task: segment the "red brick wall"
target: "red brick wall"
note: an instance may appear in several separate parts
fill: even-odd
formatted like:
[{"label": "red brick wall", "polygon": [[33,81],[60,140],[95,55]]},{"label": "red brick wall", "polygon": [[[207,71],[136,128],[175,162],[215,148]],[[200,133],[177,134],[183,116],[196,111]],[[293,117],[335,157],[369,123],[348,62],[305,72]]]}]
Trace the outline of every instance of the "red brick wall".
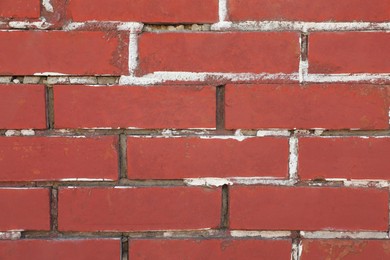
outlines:
[{"label": "red brick wall", "polygon": [[390,2],[386,0],[301,0],[297,1],[261,0],[0,0],[0,259],[130,259],[275,259],[279,260],[344,259],[390,259],[389,217],[390,151],[389,108],[390,100]]}]

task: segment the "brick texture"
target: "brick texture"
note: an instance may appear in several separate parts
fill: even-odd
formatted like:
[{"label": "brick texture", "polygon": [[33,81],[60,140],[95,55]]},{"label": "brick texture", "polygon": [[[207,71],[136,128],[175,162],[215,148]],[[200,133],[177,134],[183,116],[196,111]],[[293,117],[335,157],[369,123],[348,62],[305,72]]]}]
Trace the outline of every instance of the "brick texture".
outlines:
[{"label": "brick texture", "polygon": [[305,129],[309,128],[340,129],[352,128],[357,129],[388,129],[389,125],[387,88],[383,88],[373,85],[364,85],[358,86],[341,84],[300,86],[291,84],[281,85],[273,85],[228,85],[226,91],[226,127],[230,129],[283,128],[293,129],[291,128]]},{"label": "brick texture", "polygon": [[356,260],[371,259],[388,259],[390,256],[389,245],[390,247],[389,241],[383,240],[335,240],[304,240],[302,246],[303,251],[301,257],[302,260],[319,259],[317,260],[334,259]]},{"label": "brick texture", "polygon": [[77,86],[56,86],[54,89],[54,97],[55,103],[54,108],[57,128],[91,128],[98,127],[127,128],[131,127],[140,128],[157,128],[161,129],[168,128],[215,128],[215,88],[209,87],[167,86],[139,87],[135,86],[127,87],[101,87],[97,88],[93,87]]},{"label": "brick texture", "polygon": [[299,54],[299,47],[298,34],[294,33],[188,33],[184,35],[173,33],[146,33],[141,36],[139,40],[139,57],[140,61],[138,74],[142,75],[156,71],[176,71],[199,72],[232,72],[239,73],[248,72],[259,73],[263,72],[276,73],[282,72],[287,73],[298,72]]},{"label": "brick texture", "polygon": [[38,18],[40,15],[40,1],[38,0],[2,0],[0,3],[0,17],[3,18]]},{"label": "brick texture", "polygon": [[380,179],[389,180],[390,176],[388,171],[390,164],[387,159],[387,155],[390,151],[390,138],[362,138],[352,137],[350,138],[303,138],[299,140],[300,159],[299,164],[299,174],[302,179],[315,179],[334,178],[357,179]]},{"label": "brick texture", "polygon": [[221,139],[179,138],[128,138],[128,166],[129,178],[134,179],[174,179],[208,177],[232,177],[239,176],[244,177],[267,176],[272,176],[276,178],[287,178],[288,172],[288,139],[284,138],[252,138],[241,141]]},{"label": "brick texture", "polygon": [[189,260],[202,259],[214,259],[218,260],[229,259],[242,259],[246,260],[255,259],[289,259],[291,252],[291,242],[287,240],[207,240],[135,240],[130,243],[129,251],[131,259],[180,259],[184,257]]},{"label": "brick texture", "polygon": [[46,119],[45,96],[45,89],[43,85],[20,85],[16,86],[8,85],[0,85],[0,129],[27,129],[31,128],[36,129],[42,129],[46,128]]},{"label": "brick texture", "polygon": [[310,65],[308,70],[312,73],[330,73],[334,74],[345,73],[390,73],[390,65],[388,62],[390,55],[387,51],[390,41],[390,35],[386,33],[380,33],[354,32],[352,33],[314,33],[310,35],[309,56]]},{"label": "brick texture", "polygon": [[276,0],[272,1],[264,0],[229,0],[229,18],[234,21],[260,20],[279,21],[297,21],[320,22],[331,22],[329,21],[340,22],[366,21],[373,22],[385,22],[389,20],[388,10],[390,9],[390,3],[385,0],[375,0],[368,2],[360,0],[346,0],[342,1],[332,0],[310,0],[290,1]]},{"label": "brick texture", "polygon": [[37,189],[33,188],[27,189],[20,189],[0,188],[0,208],[2,209],[0,215],[0,231],[17,230],[50,230],[50,216],[49,189]]},{"label": "brick texture", "polygon": [[72,179],[76,178],[99,179],[118,179],[118,173],[117,137],[81,138],[56,137],[0,137],[0,168],[2,169],[0,173],[0,181],[34,181],[51,180]]},{"label": "brick texture", "polygon": [[387,230],[388,226],[388,192],[385,190],[365,189],[347,188],[322,188],[300,187],[233,187],[230,192],[230,226],[232,229],[291,230]]},{"label": "brick texture", "polygon": [[0,241],[0,257],[6,259],[12,260],[27,259],[57,259],[62,260],[71,259],[80,260],[87,259],[112,260],[120,258],[120,240],[108,239],[103,240],[23,240],[15,242],[16,241]]},{"label": "brick texture", "polygon": [[188,0],[178,0],[174,1],[168,0],[116,0],[108,2],[101,0],[70,0],[68,10],[70,17],[75,21],[86,21],[90,20],[107,21],[136,21],[152,23],[211,23],[218,21],[218,0],[200,0],[196,1]]},{"label": "brick texture", "polygon": [[59,229],[63,231],[129,231],[164,230],[215,228],[219,226],[220,220],[220,205],[221,197],[220,190],[215,189],[193,188],[175,187],[177,188],[166,188],[155,187],[151,188],[120,188],[116,189],[110,188],[84,188],[62,189],[59,192]]},{"label": "brick texture", "polygon": [[0,60],[2,61],[0,67],[0,75],[33,75],[37,73],[59,73],[64,74],[87,75],[103,74],[116,75],[124,74],[128,71],[127,58],[128,49],[126,45],[128,44],[128,38],[118,33],[112,34],[101,32],[83,32],[43,31],[19,31],[15,32],[7,31],[2,31],[0,34]]}]

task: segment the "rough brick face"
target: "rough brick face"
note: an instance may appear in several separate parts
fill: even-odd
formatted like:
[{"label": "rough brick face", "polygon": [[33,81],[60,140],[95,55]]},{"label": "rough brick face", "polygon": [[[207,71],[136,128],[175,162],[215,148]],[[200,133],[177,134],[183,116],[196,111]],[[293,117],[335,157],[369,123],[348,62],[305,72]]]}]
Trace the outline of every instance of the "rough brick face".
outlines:
[{"label": "rough brick face", "polygon": [[314,33],[310,35],[309,44],[309,71],[312,73],[331,73],[335,74],[342,73],[390,73],[390,64],[388,61],[390,58],[390,52],[388,51],[390,43],[390,34],[378,32],[377,33],[369,32],[352,32],[350,33]]},{"label": "rough brick face", "polygon": [[72,179],[76,178],[103,179],[118,179],[118,173],[117,137],[80,138],[58,137],[0,137],[0,144],[0,181],[30,181]]},{"label": "rough brick face", "polygon": [[121,86],[115,87],[104,87],[68,86],[55,86],[54,91],[55,106],[54,108],[57,128],[87,128],[100,127],[127,128],[131,127],[142,128],[176,128],[180,129],[185,128],[215,128],[215,88],[209,87],[169,86],[138,87],[136,86],[125,87]]},{"label": "rough brick face", "polygon": [[231,229],[290,230],[387,230],[388,226],[388,194],[387,190],[347,188],[275,187],[232,187],[230,194],[230,225]]},{"label": "rough brick face", "polygon": [[137,21],[151,23],[211,23],[218,21],[218,0],[200,0],[196,1],[188,0],[177,0],[173,1],[169,0],[116,0],[107,2],[102,0],[69,0],[68,13],[74,21],[86,21],[90,20],[109,21]]},{"label": "rough brick face", "polygon": [[2,61],[0,65],[0,75],[33,75],[37,73],[56,73],[82,75],[106,74],[115,75],[126,74],[127,70],[128,37],[125,36],[121,37],[120,33],[111,34],[102,32],[88,32],[40,31],[21,31],[13,32],[2,31],[0,34],[0,60]]},{"label": "rough brick face", "polygon": [[19,85],[15,86],[11,85],[0,85],[0,129],[41,129],[46,128],[46,119],[45,96],[45,89],[43,85]]},{"label": "rough brick face", "polygon": [[0,231],[17,230],[50,230],[50,216],[49,189],[43,189],[32,188],[28,189],[20,189],[0,188],[0,206],[1,210],[0,217]]},{"label": "rough brick face", "polygon": [[313,128],[336,129],[356,128],[361,129],[387,129],[389,126],[387,89],[372,85],[363,85],[359,86],[342,84],[324,85],[326,84],[302,86],[288,84],[284,85],[271,85],[228,85],[226,91],[226,128],[231,129],[282,128],[296,128],[300,129]]},{"label": "rough brick face", "polygon": [[241,259],[245,260],[264,259],[289,259],[291,252],[291,241],[285,240],[205,240],[135,240],[130,243],[129,251],[131,259],[181,259],[184,255],[186,259],[190,260],[203,259],[213,259],[217,260],[230,259]]},{"label": "rough brick face", "polygon": [[363,21],[378,22],[385,22],[389,20],[389,15],[390,3],[386,0],[374,0],[369,2],[360,0],[346,0],[342,1],[334,0],[309,0],[291,1],[275,0],[271,1],[267,0],[229,0],[229,18],[234,21],[260,20],[271,21],[294,21],[325,22],[329,21],[342,22]]},{"label": "rough brick face", "polygon": [[108,239],[101,240],[25,240],[14,242],[16,241],[0,241],[0,258],[11,260],[28,259],[52,259],[65,260],[69,259],[80,260],[86,259],[109,260],[116,260],[120,258],[120,240]]},{"label": "rough brick face", "polygon": [[386,180],[390,179],[390,175],[389,171],[390,163],[387,156],[390,151],[390,138],[365,138],[352,137],[348,138],[301,138],[299,141],[300,156],[299,161],[299,174],[302,179],[315,179],[334,178],[357,179],[382,179]]},{"label": "rough brick face", "polygon": [[111,0],[0,0],[0,259],[191,259],[273,259],[277,260],[340,259],[390,259],[389,252],[390,120],[390,0],[384,0]]},{"label": "rough brick face", "polygon": [[284,138],[252,138],[241,141],[229,139],[171,138],[128,138],[128,166],[129,178],[134,179],[174,179],[208,177],[230,177],[239,176],[244,177],[267,176],[272,176],[276,178],[287,178],[288,172],[288,139]]},{"label": "rough brick face", "polygon": [[40,1],[38,0],[1,0],[0,5],[0,17],[3,18],[38,18],[40,15]]},{"label": "rough brick face", "polygon": [[389,241],[383,240],[331,240],[303,240],[302,248],[302,252],[301,259],[304,260],[319,259],[317,260],[334,259],[356,260],[375,259],[390,259],[390,251],[389,249],[390,245]]},{"label": "rough brick face", "polygon": [[147,33],[142,35],[139,40],[140,61],[139,74],[145,74],[157,71],[176,71],[199,72],[234,72],[238,73],[247,72],[259,73],[263,72],[276,73],[290,73],[298,71],[299,55],[299,47],[298,34],[285,32],[283,33],[264,33],[187,33],[184,35],[176,33]]},{"label": "rough brick face", "polygon": [[220,203],[221,197],[220,190],[214,189],[178,187],[172,188],[166,188],[155,187],[151,188],[81,188],[61,189],[59,192],[59,229],[63,231],[131,231],[192,229],[215,228],[219,226],[220,218]]}]

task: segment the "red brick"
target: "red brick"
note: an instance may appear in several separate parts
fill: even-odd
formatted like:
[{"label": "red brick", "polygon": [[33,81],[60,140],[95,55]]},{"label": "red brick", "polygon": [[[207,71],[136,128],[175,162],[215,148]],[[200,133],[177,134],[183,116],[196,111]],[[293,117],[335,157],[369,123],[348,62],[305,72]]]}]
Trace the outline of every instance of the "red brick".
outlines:
[{"label": "red brick", "polygon": [[179,187],[166,188],[160,187],[153,187],[151,188],[82,188],[60,189],[59,194],[59,229],[62,231],[130,231],[184,229],[193,229],[214,228],[218,227],[220,221],[221,201],[221,193],[219,189],[214,189]]},{"label": "red brick", "polygon": [[39,18],[40,14],[40,0],[1,0],[0,3],[0,17],[9,18]]},{"label": "red brick", "polygon": [[0,206],[1,210],[0,217],[0,231],[21,230],[50,230],[50,214],[49,189],[37,189],[33,188],[25,189],[16,189],[0,188]]},{"label": "red brick", "polygon": [[16,86],[12,85],[0,85],[0,129],[42,129],[46,128],[46,120],[45,97],[45,90],[43,85],[20,85]]},{"label": "red brick", "polygon": [[266,32],[256,33],[247,33],[243,32],[233,33],[146,33],[140,36],[139,42],[140,74],[150,73],[156,71],[178,71],[201,72],[230,72],[235,73],[246,72],[261,73],[259,72],[277,73],[279,72],[290,73],[298,71],[299,58],[299,47],[298,34],[287,32],[270,33]]},{"label": "red brick", "polygon": [[314,33],[310,35],[309,42],[309,73],[390,73],[390,63],[388,62],[390,58],[390,52],[388,51],[390,44],[390,34],[386,33],[356,32],[349,33]]},{"label": "red brick", "polygon": [[347,188],[339,187],[325,188],[313,187],[232,187],[230,191],[230,228],[235,229],[247,229],[251,230],[255,229],[266,230],[380,230],[385,231],[388,227],[388,191],[386,190]]},{"label": "red brick", "polygon": [[304,86],[291,85],[228,85],[226,89],[226,128],[231,129],[278,128],[286,128],[290,129],[299,128],[303,129],[312,128],[339,129],[353,128],[366,129],[385,129],[389,128],[387,89],[372,85],[352,85],[340,84],[328,85],[324,84]]},{"label": "red brick", "polygon": [[319,260],[337,259],[350,260],[364,260],[368,259],[373,260],[379,260],[390,259],[390,242],[386,240],[317,240],[303,240],[302,248],[303,250],[300,260],[310,260],[314,259]]},{"label": "red brick", "polygon": [[140,240],[130,241],[129,246],[129,251],[130,259],[138,260],[143,259],[184,259],[188,260],[209,259],[219,260],[230,259],[243,259],[241,260],[260,259],[290,259],[291,253],[291,241],[287,240],[216,240]]},{"label": "red brick", "polygon": [[[0,71],[0,75],[32,75],[36,73],[53,72],[58,73],[82,75],[108,74],[113,75],[120,75],[128,72],[128,47],[127,49],[128,38],[118,34],[110,34],[102,32],[90,32],[38,31],[16,31],[4,32],[0,32],[0,58],[1,62]],[[126,42],[121,39],[126,38]]]},{"label": "red brick", "polygon": [[150,87],[139,87],[133,86],[129,87],[119,86],[101,87],[71,86],[55,86],[54,91],[56,128],[84,128],[101,127],[126,128],[130,127],[145,128],[215,128],[215,88],[209,87],[173,86],[160,87],[156,86]]},{"label": "red brick", "polygon": [[210,23],[217,22],[218,18],[218,0],[197,0],[199,1],[188,0],[112,0],[108,2],[104,0],[69,0],[69,14],[73,21],[86,21],[90,20],[107,21],[134,21],[152,23]]},{"label": "red brick", "polygon": [[127,150],[129,178],[134,179],[174,179],[208,177],[244,177],[271,176],[279,178],[286,178],[288,175],[288,161],[289,151],[287,138],[251,138],[243,141],[216,139],[184,138],[128,138],[128,152]]},{"label": "red brick", "polygon": [[390,180],[390,175],[389,171],[390,167],[390,161],[387,159],[390,152],[390,138],[370,138],[346,137],[344,138],[303,138],[299,140],[299,174],[301,178],[306,180],[311,179],[337,178],[354,179],[381,179]]},{"label": "red brick", "polygon": [[30,240],[8,241],[0,241],[0,258],[3,259],[13,260],[28,259],[50,259],[65,260],[69,259],[78,260],[92,259],[101,260],[112,260],[120,259],[120,240],[108,239],[106,240]]},{"label": "red brick", "polygon": [[118,175],[117,142],[117,137],[78,138],[58,137],[2,137],[0,140],[0,181],[27,181],[56,180],[72,178],[109,179],[117,179]]},{"label": "red brick", "polygon": [[229,19],[233,21],[260,20],[275,20],[300,21],[327,22],[325,21],[342,22],[364,21],[373,22],[387,22],[389,19],[390,2],[386,0],[373,0],[369,2],[362,0],[346,0],[342,1],[334,0],[305,0],[295,1],[275,0],[271,1],[267,0],[229,0]]}]

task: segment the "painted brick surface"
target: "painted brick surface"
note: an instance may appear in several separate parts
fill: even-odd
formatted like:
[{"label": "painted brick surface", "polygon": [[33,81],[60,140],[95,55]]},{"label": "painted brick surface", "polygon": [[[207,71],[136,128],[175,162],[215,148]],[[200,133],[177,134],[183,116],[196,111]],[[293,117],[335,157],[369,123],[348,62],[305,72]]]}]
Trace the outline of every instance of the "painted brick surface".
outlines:
[{"label": "painted brick surface", "polygon": [[386,259],[390,257],[389,246],[389,241],[383,240],[358,240],[354,241],[348,240],[304,240],[302,246],[303,250],[301,258],[302,260],[317,259],[321,260],[324,259],[337,259],[337,258],[346,260],[351,259],[357,260],[370,259]]},{"label": "painted brick surface", "polygon": [[0,3],[0,17],[9,18],[38,18],[40,14],[40,1],[38,0],[2,0]]},{"label": "painted brick surface", "polygon": [[118,168],[117,137],[80,138],[58,137],[0,137],[0,169],[1,167],[0,178],[1,181],[35,181],[50,180],[73,179],[77,178],[84,179],[112,179],[114,180],[118,178]]},{"label": "painted brick surface", "polygon": [[126,87],[120,86],[116,87],[98,87],[100,88],[81,86],[56,86],[54,89],[54,107],[56,122],[56,128],[92,128],[96,127],[147,128],[153,129],[176,128],[180,129],[189,128],[215,128],[215,88],[209,87],[167,86],[140,87],[134,86]]},{"label": "painted brick surface", "polygon": [[303,138],[299,140],[300,157],[299,166],[299,174],[302,179],[317,179],[334,178],[357,179],[382,179],[386,180],[390,178],[388,170],[390,166],[386,156],[390,150],[390,138],[370,138],[366,139],[353,137],[350,138]]},{"label": "painted brick surface", "polygon": [[220,206],[221,194],[219,189],[189,188],[184,187],[168,188],[152,187],[154,188],[81,188],[61,189],[59,192],[59,229],[63,231],[136,231],[159,230],[200,229],[209,228],[218,228],[220,220]]},{"label": "painted brick surface", "polygon": [[259,73],[263,72],[276,73],[290,73],[298,71],[299,55],[299,49],[298,34],[294,33],[188,33],[184,35],[173,33],[164,33],[158,34],[152,33],[148,33],[141,36],[139,40],[139,75],[150,73],[156,71],[176,71],[199,72],[229,72],[242,73],[246,72]]},{"label": "painted brick surface", "polygon": [[1,209],[0,218],[0,231],[19,230],[50,230],[50,214],[49,189],[34,188],[30,189],[17,188],[13,189],[9,188],[0,188],[0,205]]},{"label": "painted brick surface", "polygon": [[86,21],[90,20],[109,21],[132,21],[154,23],[208,23],[217,22],[218,18],[218,0],[202,0],[198,1],[184,0],[178,0],[174,1],[168,0],[118,0],[107,2],[108,1],[84,0],[69,0],[68,12],[74,21]]},{"label": "painted brick surface", "polygon": [[335,74],[346,73],[389,73],[390,67],[388,60],[390,57],[388,50],[390,41],[390,35],[386,33],[380,33],[354,32],[352,33],[314,33],[310,36],[309,55],[310,64],[309,71],[313,73],[331,73]]},{"label": "painted brick surface", "polygon": [[281,85],[228,85],[226,91],[226,125],[228,129],[284,128],[293,129],[291,128],[306,129],[314,128],[331,129],[388,129],[389,125],[387,88],[382,88],[372,85],[345,85],[341,84],[300,86],[291,84]]},{"label": "painted brick surface", "polygon": [[219,260],[226,259],[243,259],[247,260],[252,259],[289,259],[291,248],[291,242],[287,240],[208,240],[136,240],[131,242],[129,249],[131,259],[179,259],[184,256],[189,260],[202,259],[215,259]]},{"label": "painted brick surface", "polygon": [[89,259],[112,260],[120,258],[120,240],[108,239],[100,240],[26,240],[14,242],[15,241],[0,241],[0,257],[6,259],[12,260],[27,259],[57,259],[61,260],[72,259],[78,260]]},{"label": "painted brick surface", "polygon": [[386,230],[388,225],[388,192],[384,190],[345,188],[322,188],[300,187],[232,187],[230,194],[230,224],[232,229],[247,229],[252,230],[256,229],[265,230],[341,230]]},{"label": "painted brick surface", "polygon": [[390,87],[390,2],[386,0],[310,0],[289,1],[273,0],[66,0],[0,0],[0,259],[273,259],[280,260],[329,259],[387,259],[389,250],[389,193]]},{"label": "painted brick surface", "polygon": [[273,21],[297,21],[320,22],[328,22],[326,21],[341,22],[366,21],[371,22],[385,22],[389,20],[389,15],[388,11],[390,7],[390,3],[385,0],[376,0],[368,2],[364,1],[348,0],[341,1],[333,0],[310,0],[290,1],[276,0],[272,1],[264,0],[229,0],[229,18],[234,21],[260,20]]},{"label": "painted brick surface", "polygon": [[110,34],[103,32],[74,32],[52,31],[2,31],[0,34],[0,60],[2,61],[0,67],[0,75],[33,75],[39,73],[45,73],[85,75],[107,74],[112,75],[116,75],[125,74],[127,70],[127,51],[128,37],[121,37],[119,33]]},{"label": "painted brick surface", "polygon": [[46,120],[45,97],[45,89],[43,85],[20,85],[16,86],[8,85],[0,85],[0,112],[2,116],[0,118],[0,129],[42,129],[46,128]]},{"label": "painted brick surface", "polygon": [[129,178],[134,179],[174,179],[208,177],[232,177],[239,176],[243,177],[272,176],[276,178],[286,179],[288,174],[288,139],[284,138],[250,138],[242,141],[231,139],[171,138],[129,138],[127,147],[128,165],[128,170]]}]

